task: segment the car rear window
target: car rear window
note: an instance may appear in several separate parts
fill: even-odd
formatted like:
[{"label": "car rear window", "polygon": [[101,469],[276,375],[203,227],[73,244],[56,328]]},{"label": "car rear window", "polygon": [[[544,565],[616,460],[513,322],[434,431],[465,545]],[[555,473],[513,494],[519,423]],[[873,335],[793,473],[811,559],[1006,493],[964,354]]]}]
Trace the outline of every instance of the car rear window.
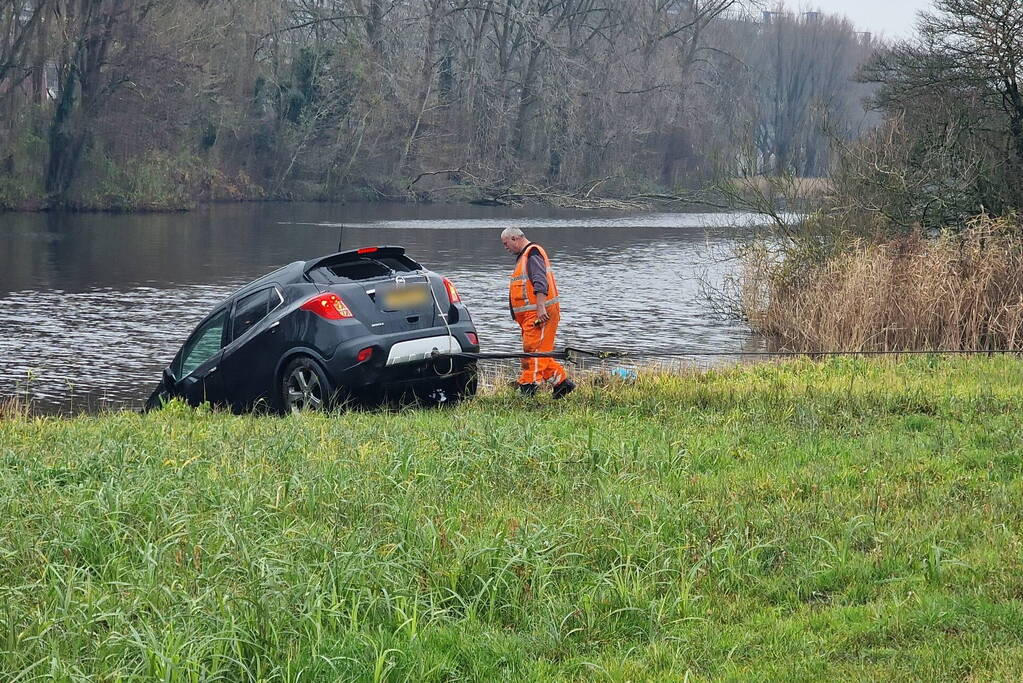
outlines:
[{"label": "car rear window", "polygon": [[329,281],[346,280],[364,280],[389,276],[393,273],[413,272],[421,269],[420,265],[408,257],[395,255],[383,255],[376,257],[365,257],[345,260],[334,264],[328,264],[316,269],[311,274],[315,280]]},{"label": "car rear window", "polygon": [[237,339],[254,326],[281,303],[281,298],[274,286],[246,296],[239,299],[235,305],[231,323],[231,340]]}]

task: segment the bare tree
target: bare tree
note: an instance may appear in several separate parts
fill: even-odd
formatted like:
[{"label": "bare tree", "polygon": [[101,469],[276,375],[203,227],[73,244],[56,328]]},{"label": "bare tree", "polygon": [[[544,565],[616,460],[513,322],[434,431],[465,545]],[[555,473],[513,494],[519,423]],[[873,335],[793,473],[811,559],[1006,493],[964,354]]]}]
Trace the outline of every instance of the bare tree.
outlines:
[{"label": "bare tree", "polygon": [[[280,197],[397,196],[415,183],[413,192],[458,191],[471,198],[486,188],[504,188],[506,197],[679,195],[676,189],[707,181],[720,166],[735,166],[744,126],[758,130],[764,164],[771,169],[825,173],[830,153],[817,131],[825,123],[848,134],[858,87],[847,80],[860,49],[848,27],[825,20],[818,28],[801,19],[769,27],[731,13],[738,0],[219,0],[11,0],[0,6],[0,98],[9,105],[0,118],[9,132],[28,119],[35,131],[49,130],[46,170],[40,175],[54,203],[74,203],[78,176],[121,175],[138,159],[161,154],[184,166],[180,181],[252,186],[258,195]],[[58,76],[52,90],[43,75],[52,71]],[[26,142],[17,159],[30,158]],[[0,172],[16,173],[9,162]]]},{"label": "bare tree", "polygon": [[749,88],[754,95],[752,129],[764,169],[776,175],[820,176],[826,174],[831,141],[833,137],[851,138],[858,133],[853,122],[862,117],[862,100],[868,92],[854,82],[855,71],[869,56],[872,46],[860,38],[847,22],[813,13],[795,14],[774,12],[766,24],[756,27],[760,39],[749,41],[741,56],[749,66]]},{"label": "bare tree", "polygon": [[33,78],[34,94],[37,99],[41,97],[42,83],[42,66],[41,61],[45,52],[45,20],[51,0],[7,0],[0,4],[0,101],[6,100],[11,101],[19,85],[31,76]]},{"label": "bare tree", "polygon": [[1020,87],[1023,76],[1023,5],[1017,0],[936,0],[934,11],[920,15],[918,37],[879,53],[863,74],[864,79],[882,85],[876,101],[885,111],[904,117],[907,125],[917,139],[932,136],[956,122],[969,121],[968,128],[963,133],[1001,154],[1005,172],[989,179],[988,188],[979,199],[990,211],[1023,206],[1023,98]]}]

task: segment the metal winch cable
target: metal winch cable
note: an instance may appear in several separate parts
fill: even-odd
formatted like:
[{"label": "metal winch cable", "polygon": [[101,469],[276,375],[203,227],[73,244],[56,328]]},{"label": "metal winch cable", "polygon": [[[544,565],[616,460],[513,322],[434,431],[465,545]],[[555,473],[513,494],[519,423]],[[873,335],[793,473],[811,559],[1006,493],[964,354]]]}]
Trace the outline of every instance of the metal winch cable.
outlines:
[{"label": "metal winch cable", "polygon": [[[435,306],[437,315],[439,315],[444,324],[448,336],[449,352],[451,341],[453,337],[448,319],[448,314],[444,312],[434,289],[434,284],[427,274],[427,286],[433,299]],[[457,374],[454,368],[454,357],[460,354],[451,353],[443,354],[436,350],[432,356],[436,358],[442,355],[447,355],[449,359],[449,370],[445,373],[437,372],[438,376],[444,378],[451,377]]]},{"label": "metal winch cable", "polygon": [[1023,354],[1023,350],[1000,349],[870,350],[776,351],[708,351],[693,349],[634,351],[627,351],[611,349],[585,349],[573,347],[567,347],[551,352],[480,352],[476,353],[464,352],[451,355],[480,360],[511,360],[529,358],[550,358],[572,362],[587,358],[596,360],[704,357],[760,357],[769,358],[804,357],[809,358],[851,356],[950,355],[1016,355]]}]

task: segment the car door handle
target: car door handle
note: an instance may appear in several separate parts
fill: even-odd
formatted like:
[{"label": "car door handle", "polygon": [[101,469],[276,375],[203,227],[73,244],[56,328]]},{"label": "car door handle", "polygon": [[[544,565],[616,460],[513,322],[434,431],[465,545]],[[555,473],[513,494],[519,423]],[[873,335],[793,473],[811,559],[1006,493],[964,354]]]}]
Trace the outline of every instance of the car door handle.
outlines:
[{"label": "car door handle", "polygon": [[267,327],[268,331],[272,333],[276,332],[276,331],[280,324],[279,320],[272,323]]},{"label": "car door handle", "polygon": [[218,366],[213,366],[206,374],[207,377],[217,372],[218,368]]}]

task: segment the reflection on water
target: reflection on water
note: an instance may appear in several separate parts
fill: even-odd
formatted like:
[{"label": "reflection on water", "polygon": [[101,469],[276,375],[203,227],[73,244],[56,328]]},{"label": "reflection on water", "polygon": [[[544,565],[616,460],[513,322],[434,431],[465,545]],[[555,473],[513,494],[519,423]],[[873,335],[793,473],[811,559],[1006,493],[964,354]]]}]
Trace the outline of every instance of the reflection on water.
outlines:
[{"label": "reflection on water", "polygon": [[[642,214],[593,215],[565,217],[516,217],[512,223],[523,230],[532,229],[585,227],[589,229],[602,228],[646,228],[689,229],[695,228],[722,229],[748,227],[763,221],[753,214],[699,213],[648,213]],[[321,227],[344,227],[386,229],[502,229],[510,224],[508,218],[448,218],[441,221],[434,219],[416,219],[406,218],[377,220],[370,223],[353,222],[349,223],[328,222],[310,223],[282,222],[286,224],[297,224]]]},{"label": "reflection on water", "polygon": [[499,242],[499,230],[517,225],[548,249],[558,276],[564,305],[559,345],[650,350],[681,346],[696,351],[741,349],[749,337],[739,325],[714,315],[700,283],[719,283],[728,266],[721,261],[749,218],[722,214],[628,214],[453,206],[292,204],[214,205],[188,214],[117,216],[98,214],[0,214],[0,352],[0,396],[28,389],[44,409],[62,410],[139,405],[194,324],[217,302],[237,287],[282,264],[328,253],[337,248],[338,226],[344,224],[344,248],[373,244],[400,244],[425,265],[452,278],[470,308],[486,350],[513,350],[517,343],[516,329],[507,312],[507,279],[513,263]]}]

